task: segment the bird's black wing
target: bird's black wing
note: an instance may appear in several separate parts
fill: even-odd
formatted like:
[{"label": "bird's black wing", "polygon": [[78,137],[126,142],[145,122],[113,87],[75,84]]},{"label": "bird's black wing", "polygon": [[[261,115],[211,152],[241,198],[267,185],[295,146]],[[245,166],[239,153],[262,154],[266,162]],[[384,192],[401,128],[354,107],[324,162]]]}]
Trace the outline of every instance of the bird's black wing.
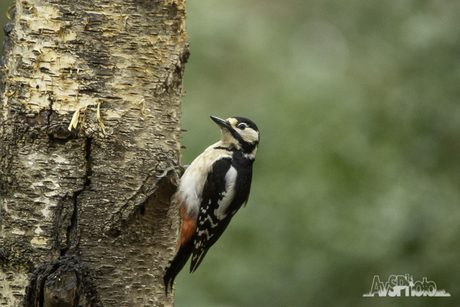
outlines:
[{"label": "bird's black wing", "polygon": [[228,204],[222,202],[231,202],[231,197],[225,197],[228,193],[229,184],[228,180],[230,176],[226,174],[235,170],[231,168],[232,159],[229,157],[218,159],[212,166],[212,171],[208,174],[202,195],[202,200],[198,216],[197,227],[195,232],[190,271],[192,272],[197,269],[210,247],[214,244],[226,228],[231,219],[232,215],[228,214],[215,214],[218,210],[219,206],[228,206]]},{"label": "bird's black wing", "polygon": [[226,209],[226,213],[229,213],[233,215],[237,212],[242,205],[247,203],[251,187],[252,177],[252,172],[254,160],[247,159],[243,156],[241,152],[235,151],[233,155],[232,166],[237,170],[238,176],[234,188],[236,192],[232,201]]}]

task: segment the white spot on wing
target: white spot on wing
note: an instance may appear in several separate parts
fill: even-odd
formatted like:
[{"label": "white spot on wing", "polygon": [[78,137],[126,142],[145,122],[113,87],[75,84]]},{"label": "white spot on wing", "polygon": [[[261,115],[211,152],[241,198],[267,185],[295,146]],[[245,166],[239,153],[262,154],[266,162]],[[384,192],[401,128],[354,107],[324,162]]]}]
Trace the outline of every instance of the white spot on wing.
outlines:
[{"label": "white spot on wing", "polygon": [[236,169],[232,166],[231,166],[226,174],[225,179],[226,183],[224,195],[222,199],[218,202],[218,207],[215,211],[215,214],[217,218],[221,220],[225,218],[227,209],[229,205],[230,205],[234,198],[235,188],[235,184],[237,177],[237,173]]},{"label": "white spot on wing", "polygon": [[213,223],[212,217],[209,215],[207,215],[205,219],[204,218],[203,222],[199,223],[202,225],[207,221],[209,221],[212,228],[214,228],[218,226],[218,223]]},{"label": "white spot on wing", "polygon": [[201,235],[206,234],[206,240],[209,240],[213,235],[214,234],[210,234],[208,230],[209,229],[206,229],[202,230],[198,232],[198,236],[203,236]]}]

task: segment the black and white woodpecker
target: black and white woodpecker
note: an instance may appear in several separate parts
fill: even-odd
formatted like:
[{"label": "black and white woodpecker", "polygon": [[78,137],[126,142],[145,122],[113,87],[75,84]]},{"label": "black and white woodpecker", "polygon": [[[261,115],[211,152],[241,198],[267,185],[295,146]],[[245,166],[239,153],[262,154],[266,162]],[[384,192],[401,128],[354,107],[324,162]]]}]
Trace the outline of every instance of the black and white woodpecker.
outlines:
[{"label": "black and white woodpecker", "polygon": [[211,246],[218,240],[239,208],[248,201],[252,177],[252,168],[260,138],[260,133],[255,123],[247,118],[239,117],[233,117],[226,120],[211,116],[211,119],[221,128],[221,140],[209,147],[191,163],[183,175],[175,197],[179,205],[182,219],[182,227],[178,245],[178,250],[164,276],[164,280],[166,291],[173,286],[174,280],[192,254],[190,270],[191,274],[197,269]]}]

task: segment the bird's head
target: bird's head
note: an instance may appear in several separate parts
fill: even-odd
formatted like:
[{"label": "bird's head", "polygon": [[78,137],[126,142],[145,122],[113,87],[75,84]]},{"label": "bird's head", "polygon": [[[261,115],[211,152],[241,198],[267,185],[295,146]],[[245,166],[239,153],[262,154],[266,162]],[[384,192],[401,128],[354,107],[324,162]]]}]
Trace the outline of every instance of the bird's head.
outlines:
[{"label": "bird's head", "polygon": [[260,134],[258,128],[254,122],[246,118],[242,117],[232,117],[225,120],[211,115],[211,119],[221,128],[222,144],[232,146],[246,154],[253,154],[255,157],[255,152],[257,148],[260,138]]}]

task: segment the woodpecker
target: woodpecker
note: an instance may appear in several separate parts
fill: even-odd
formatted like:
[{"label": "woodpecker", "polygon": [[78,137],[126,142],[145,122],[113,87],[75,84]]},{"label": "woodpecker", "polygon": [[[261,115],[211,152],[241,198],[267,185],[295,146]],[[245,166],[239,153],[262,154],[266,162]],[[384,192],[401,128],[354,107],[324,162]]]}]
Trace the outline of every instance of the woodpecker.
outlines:
[{"label": "woodpecker", "polygon": [[191,274],[198,268],[209,249],[220,237],[239,208],[248,201],[252,178],[252,168],[260,138],[260,134],[258,128],[254,122],[246,118],[240,117],[232,117],[225,120],[211,115],[212,120],[221,128],[221,140],[209,147],[191,163],[182,176],[175,198],[179,205],[182,219],[182,226],[178,244],[178,250],[164,276],[166,295],[168,291],[168,287],[172,289],[175,278],[192,255],[190,270]]}]

